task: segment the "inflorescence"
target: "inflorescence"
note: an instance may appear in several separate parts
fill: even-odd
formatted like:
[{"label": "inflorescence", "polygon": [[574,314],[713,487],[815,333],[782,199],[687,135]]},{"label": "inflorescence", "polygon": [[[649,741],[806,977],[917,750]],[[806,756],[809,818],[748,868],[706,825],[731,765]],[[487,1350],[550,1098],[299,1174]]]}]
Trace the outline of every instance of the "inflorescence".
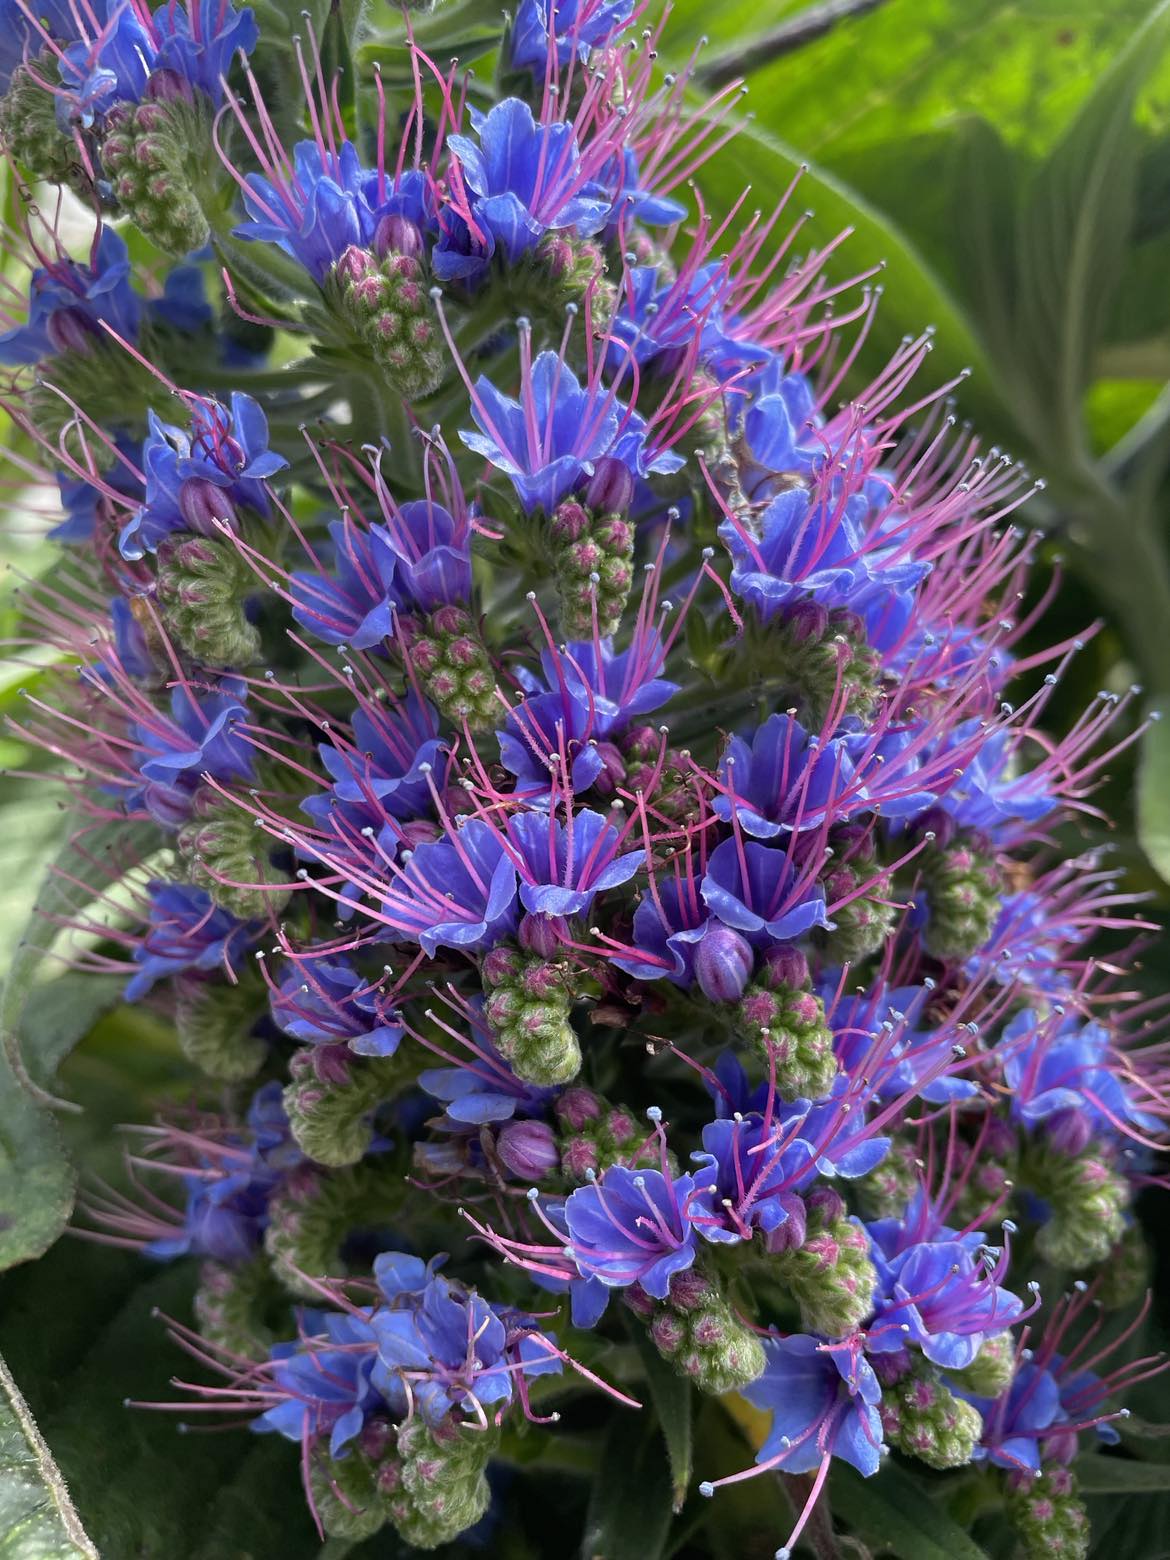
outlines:
[{"label": "inflorescence", "polygon": [[1145,1269],[1132,1204],[1168,1134],[1170,1082],[1157,1016],[1096,953],[1101,935],[1124,951],[1143,926],[1104,855],[1061,853],[1113,753],[1135,737],[1131,695],[1102,694],[1062,738],[1045,717],[1079,640],[1036,650],[1045,604],[1027,585],[1034,541],[1011,519],[1034,485],[1002,452],[983,452],[928,374],[931,332],[904,341],[868,386],[859,379],[879,290],[830,276],[837,245],[811,250],[777,210],[711,215],[694,180],[734,129],[735,88],[692,106],[688,72],[666,77],[634,0],[523,0],[500,43],[495,81],[443,66],[443,8],[358,30],[343,74],[335,36],[262,39],[252,12],[221,0],[11,2],[6,9],[0,138],[25,175],[61,186],[6,242],[28,268],[27,296],[9,286],[0,352],[21,475],[56,513],[62,566],[25,589],[26,642],[55,650],[14,731],[62,760],[81,830],[124,823],[104,909],[76,919],[78,965],[126,972],[126,997],[167,1015],[217,1101],[140,1128],[124,1187],[92,1186],[84,1206],[90,1235],[201,1266],[194,1318],[171,1330],[217,1384],[192,1383],[181,1414],[228,1412],[298,1444],[304,1492],[323,1532],[361,1538],[390,1522],[409,1544],[433,1548],[484,1518],[489,1464],[520,1415],[551,1437],[567,1372],[634,1412],[638,1394],[606,1376],[599,1341],[633,1327],[702,1394],[740,1393],[772,1418],[752,1468],[699,1486],[702,1495],[767,1469],[815,1476],[788,1555],[836,1458],[871,1476],[890,1452],[938,1470],[985,1464],[1029,1555],[1087,1553],[1072,1464],[1085,1436],[1115,1437],[1116,1394],[1157,1362],[1101,1367],[1100,1310],[1141,1296]]}]

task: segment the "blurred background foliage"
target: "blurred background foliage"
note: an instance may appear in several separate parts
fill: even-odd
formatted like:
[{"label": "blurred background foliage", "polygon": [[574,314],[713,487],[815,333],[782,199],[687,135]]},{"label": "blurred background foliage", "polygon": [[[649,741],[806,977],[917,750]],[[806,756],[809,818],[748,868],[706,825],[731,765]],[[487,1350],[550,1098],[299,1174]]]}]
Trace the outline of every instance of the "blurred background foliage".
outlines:
[{"label": "blurred background foliage", "polygon": [[[935,326],[934,370],[940,382],[971,370],[957,391],[958,413],[1047,483],[1020,519],[1044,532],[1040,589],[1058,566],[1064,585],[1035,632],[1039,644],[1102,625],[1071,666],[1051,715],[1067,724],[1097,691],[1142,683],[1152,711],[1170,701],[1170,0],[677,0],[662,47],[670,66],[696,54],[699,83],[710,92],[744,78],[748,121],[703,175],[704,200],[725,212],[750,181],[748,208],[769,209],[805,163],[791,212],[810,208],[802,247],[821,246],[846,226],[854,232],[830,266],[841,279],[882,264],[883,305],[858,367],[862,382],[904,335]],[[114,1127],[193,1087],[165,1027],[147,1011],[118,1005],[118,981],[76,977],[43,958],[33,903],[64,826],[56,793],[41,783],[21,742],[0,732],[0,765],[8,767],[0,823],[0,954],[12,970],[0,1013],[0,1268],[20,1263],[0,1280],[0,1346],[53,1452],[29,1435],[8,1379],[0,1370],[0,1560],[94,1554],[162,1560],[332,1560],[398,1553],[392,1538],[320,1545],[291,1489],[288,1448],[234,1434],[179,1436],[153,1416],[122,1410],[125,1395],[164,1396],[180,1361],[151,1310],[183,1314],[192,1278],[67,1238],[35,1265],[69,1216],[75,1173],[115,1169]],[[644,1422],[594,1406],[595,1429],[608,1429],[600,1478],[588,1494],[597,1441],[549,1438],[561,1463],[530,1480],[523,1436],[511,1443],[503,1480],[509,1518],[481,1551],[512,1560],[568,1554],[584,1530],[587,1554],[616,1559],[769,1556],[786,1522],[780,1484],[760,1479],[716,1506],[691,1498],[672,1516],[668,1464],[728,1472],[750,1460],[740,1426],[712,1403],[693,1421],[687,1395],[662,1414],[673,1430],[669,1449]],[[835,1474],[832,1499],[861,1537],[850,1553],[928,1560],[1010,1556],[1013,1543],[996,1518],[980,1515],[978,1480],[938,1498],[891,1467],[875,1482]],[[1093,1459],[1094,1556],[1170,1557],[1170,1430],[1158,1381],[1136,1396],[1127,1438],[1143,1460]],[[1108,840],[1158,913],[1170,906],[1170,716],[1111,766],[1088,837]],[[53,566],[44,527],[12,472],[3,559],[25,574]],[[0,670],[0,714],[13,714],[38,674],[25,647],[19,664]],[[1167,1337],[1170,1251],[1157,1253],[1155,1319],[1133,1351]],[[0,581],[0,638],[19,636],[18,579]],[[54,1117],[17,1077],[26,1064],[32,1082],[84,1107]],[[385,0],[372,0],[371,16],[383,31],[402,30]],[[84,1529],[54,1482],[53,1457],[65,1472]],[[1145,978],[1170,986],[1164,953],[1152,955]],[[1166,1207],[1155,1200],[1142,1213],[1155,1234]],[[820,1554],[837,1553],[823,1528],[811,1534]],[[3,194],[11,222],[18,191]]]}]

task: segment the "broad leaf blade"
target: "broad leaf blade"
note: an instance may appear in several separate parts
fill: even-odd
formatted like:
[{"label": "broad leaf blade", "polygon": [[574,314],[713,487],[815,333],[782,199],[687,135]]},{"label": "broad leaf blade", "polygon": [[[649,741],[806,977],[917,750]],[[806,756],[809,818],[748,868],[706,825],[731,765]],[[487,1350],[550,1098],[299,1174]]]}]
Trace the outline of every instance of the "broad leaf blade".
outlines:
[{"label": "broad leaf blade", "polygon": [[0,1560],[98,1560],[98,1552],[89,1539],[72,1504],[66,1485],[5,1362],[0,1358]]},{"label": "broad leaf blade", "polygon": [[658,1560],[664,1550],[672,1519],[671,1487],[667,1459],[660,1435],[648,1416],[622,1412],[614,1416],[589,1504],[582,1550],[583,1560]]},{"label": "broad leaf blade", "polygon": [[1148,729],[1143,739],[1138,778],[1137,803],[1137,831],[1139,842],[1150,862],[1165,881],[1170,882],[1170,709]]},{"label": "broad leaf blade", "polygon": [[1112,1494],[1129,1495],[1170,1492],[1170,1463],[1145,1462],[1123,1457],[1097,1454],[1087,1454],[1078,1459],[1073,1469],[1081,1491],[1085,1495]]},{"label": "broad leaf blade", "polygon": [[985,1554],[953,1520],[932,1501],[920,1485],[898,1465],[888,1460],[874,1477],[865,1479],[846,1464],[835,1461],[830,1478],[830,1496],[834,1513],[879,1554],[896,1556],[898,1560],[988,1560]]}]

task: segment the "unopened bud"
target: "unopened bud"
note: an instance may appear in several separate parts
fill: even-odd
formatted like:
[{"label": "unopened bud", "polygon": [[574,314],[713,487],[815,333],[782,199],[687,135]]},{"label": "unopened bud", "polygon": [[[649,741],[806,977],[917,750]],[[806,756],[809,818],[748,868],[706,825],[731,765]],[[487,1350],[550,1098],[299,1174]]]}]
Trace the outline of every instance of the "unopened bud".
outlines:
[{"label": "unopened bud", "polygon": [[632,502],[635,488],[634,479],[627,465],[615,456],[602,456],[596,462],[584,496],[585,506],[597,515],[623,515],[627,513]]},{"label": "unopened bud", "polygon": [[538,1182],[556,1170],[561,1159],[555,1135],[545,1123],[537,1121],[521,1121],[507,1123],[500,1131],[496,1141],[496,1151],[499,1158],[514,1175],[525,1181]]}]

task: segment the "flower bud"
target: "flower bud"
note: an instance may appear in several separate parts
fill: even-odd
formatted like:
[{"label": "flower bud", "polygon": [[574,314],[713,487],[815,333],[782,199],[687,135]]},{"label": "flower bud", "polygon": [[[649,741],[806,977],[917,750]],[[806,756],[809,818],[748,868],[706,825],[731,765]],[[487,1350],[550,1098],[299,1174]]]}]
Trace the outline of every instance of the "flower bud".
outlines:
[{"label": "flower bud", "polygon": [[571,934],[567,920],[563,916],[543,914],[527,914],[522,917],[518,930],[518,938],[521,948],[546,960],[554,957],[563,944],[569,940]]},{"label": "flower bud", "polygon": [[1047,1122],[1045,1133],[1047,1142],[1056,1153],[1074,1158],[1084,1153],[1092,1138],[1092,1122],[1086,1114],[1074,1110],[1060,1111]]},{"label": "flower bud", "polygon": [[751,947],[739,933],[716,921],[712,921],[697,945],[694,956],[694,973],[703,994],[712,1002],[733,1002],[742,996],[752,971],[754,956]]},{"label": "flower bud", "polygon": [[500,1131],[496,1141],[496,1151],[499,1158],[512,1174],[525,1181],[539,1182],[556,1170],[561,1158],[554,1132],[544,1123],[537,1121],[521,1121],[507,1123]]},{"label": "flower bud", "polygon": [[54,350],[58,352],[71,352],[85,357],[93,354],[97,334],[94,327],[81,310],[72,306],[52,311],[45,323],[45,331]]},{"label": "flower bud", "polygon": [[811,983],[811,976],[807,957],[793,944],[781,944],[769,948],[762,958],[759,977],[761,984],[774,992],[784,987],[800,990],[807,989]]},{"label": "flower bud", "polygon": [[144,93],[145,100],[151,102],[167,102],[182,101],[192,105],[195,100],[194,90],[190,82],[177,71],[167,68],[153,70],[147,81]]},{"label": "flower bud", "polygon": [[284,1090],[283,1101],[293,1135],[302,1152],[322,1165],[341,1166],[356,1164],[370,1148],[375,1134],[372,1116],[379,1105],[396,1095],[408,1080],[398,1058],[364,1058],[357,1062],[345,1046],[321,1046],[301,1049],[291,1058],[289,1070],[292,1081]]},{"label": "flower bud", "polygon": [[584,501],[587,508],[597,515],[623,515],[627,513],[632,502],[635,488],[634,478],[627,465],[615,456],[602,456],[595,463],[593,473],[585,489]]},{"label": "flower bud", "polygon": [[579,1131],[589,1122],[598,1120],[602,1113],[602,1103],[593,1092],[581,1086],[576,1086],[565,1090],[557,1100],[554,1107],[556,1114],[570,1130]]},{"label": "flower bud", "polygon": [[226,1082],[238,1082],[255,1075],[269,1053],[268,1043],[252,1031],[268,1011],[267,986],[248,966],[234,984],[221,978],[184,975],[175,980],[175,1019],[178,1042],[185,1057],[211,1077]]},{"label": "flower bud", "polygon": [[1005,1511],[1018,1536],[1024,1560],[1046,1560],[1056,1555],[1069,1560],[1084,1560],[1090,1549],[1090,1529],[1086,1509],[1079,1496],[1075,1477],[1067,1467],[1044,1467],[1037,1478],[1027,1474],[1009,1475]]},{"label": "flower bud", "polygon": [[380,219],[374,233],[373,248],[380,259],[391,253],[419,260],[424,254],[424,246],[422,234],[416,223],[400,214],[391,214]]}]

